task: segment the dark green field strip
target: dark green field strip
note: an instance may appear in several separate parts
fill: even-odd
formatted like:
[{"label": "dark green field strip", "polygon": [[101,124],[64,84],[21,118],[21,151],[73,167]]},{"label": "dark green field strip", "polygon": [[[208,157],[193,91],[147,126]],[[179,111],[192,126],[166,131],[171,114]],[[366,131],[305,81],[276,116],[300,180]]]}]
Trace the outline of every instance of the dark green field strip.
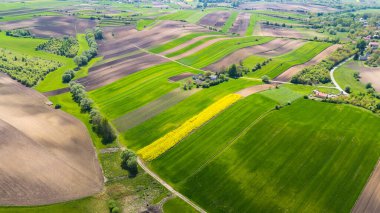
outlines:
[{"label": "dark green field strip", "polygon": [[[292,104],[278,111],[274,111],[262,119],[210,164],[182,184],[177,185],[176,188],[210,212],[249,212],[253,210],[260,212],[349,212],[359,195],[380,156],[379,133],[380,118],[367,111],[352,106],[331,104],[308,100],[299,100]],[[224,125],[219,128],[229,129],[235,126]],[[206,138],[199,138],[192,143],[198,143]]]},{"label": "dark green field strip", "polygon": [[120,132],[124,132],[131,128],[135,127],[145,121],[150,119],[164,111],[170,107],[178,103],[196,92],[200,91],[200,89],[194,89],[185,91],[179,88],[172,91],[145,105],[118,118],[113,121],[115,125]]},{"label": "dark green field strip", "polygon": [[166,110],[158,115],[131,129],[123,133],[123,138],[126,146],[132,149],[137,150],[151,143],[179,126],[187,120],[200,112],[205,108],[226,95],[254,85],[261,84],[261,81],[253,81],[242,79],[232,80],[200,91]]},{"label": "dark green field strip", "polygon": [[276,57],[272,58],[272,60],[267,65],[263,66],[260,70],[253,72],[249,73],[248,76],[255,77],[259,78],[265,75],[269,76],[270,78],[274,78],[282,73],[291,67],[296,65],[306,63],[332,44],[327,43],[317,42],[308,42],[297,49],[283,55]]},{"label": "dark green field strip", "polygon": [[160,53],[175,47],[186,42],[191,40],[197,37],[205,35],[211,34],[213,33],[192,33],[173,40],[166,43],[162,45],[156,47],[150,48],[152,49],[148,50],[154,53]]},{"label": "dark green field strip", "polygon": [[217,61],[239,49],[250,46],[262,44],[270,41],[274,39],[270,37],[246,37],[242,38],[231,38],[233,39],[219,41],[193,54],[189,56],[179,60],[179,62],[198,68],[202,68],[207,66]]},{"label": "dark green field strip", "polygon": [[168,57],[172,57],[183,54],[184,53],[192,49],[201,45],[210,40],[216,39],[221,37],[216,37],[210,36],[212,37],[207,37],[194,43],[187,46],[179,50],[166,55],[164,56]]},{"label": "dark green field strip", "polygon": [[90,96],[96,103],[104,114],[110,119],[114,119],[146,104],[171,91],[179,86],[179,83],[170,83],[167,78],[186,72],[193,72],[198,73],[198,71],[178,64],[179,63],[169,62],[164,64],[159,65],[134,73],[106,86],[100,88],[90,92]]},{"label": "dark green field strip", "polygon": [[165,179],[175,184],[177,184],[193,174],[205,164],[224,149],[228,144],[229,141],[231,141],[256,119],[260,117],[264,113],[271,110],[276,106],[276,102],[262,96],[256,95],[251,95],[238,102],[229,108],[182,141],[173,148],[162,155],[151,163],[151,167]]}]

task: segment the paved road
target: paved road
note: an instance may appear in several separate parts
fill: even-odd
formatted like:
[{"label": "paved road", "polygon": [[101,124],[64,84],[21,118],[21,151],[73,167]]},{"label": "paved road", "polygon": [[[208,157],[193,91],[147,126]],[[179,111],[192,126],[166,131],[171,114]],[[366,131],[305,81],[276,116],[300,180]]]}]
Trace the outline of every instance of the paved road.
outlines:
[{"label": "paved road", "polygon": [[354,57],[351,57],[347,59],[340,63],[334,67],[333,68],[330,72],[330,76],[333,84],[334,84],[336,88],[344,94],[347,95],[347,92],[342,89],[336,81],[334,77],[334,71],[349,60],[353,58]]},{"label": "paved road", "polygon": [[140,158],[138,158],[137,161],[141,168],[156,180],[162,185],[166,188],[171,192],[193,207],[193,208],[202,213],[206,213],[207,212],[194,203],[189,199],[174,189],[167,183],[163,180],[156,174],[148,168]]}]

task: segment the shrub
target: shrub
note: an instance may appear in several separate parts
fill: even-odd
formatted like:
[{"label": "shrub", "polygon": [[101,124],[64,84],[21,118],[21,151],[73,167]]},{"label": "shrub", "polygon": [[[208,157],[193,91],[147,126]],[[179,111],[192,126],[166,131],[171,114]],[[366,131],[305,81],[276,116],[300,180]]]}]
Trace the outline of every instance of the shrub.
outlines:
[{"label": "shrub", "polygon": [[136,176],[136,175],[138,171],[137,157],[135,153],[133,151],[126,149],[128,150],[124,150],[121,154],[121,159],[122,159],[121,163],[121,167],[124,169],[129,171],[130,176]]},{"label": "shrub", "polygon": [[267,84],[270,83],[270,80],[268,76],[266,75],[265,75],[261,77],[262,81],[263,82]]},{"label": "shrub", "polygon": [[76,56],[79,49],[79,44],[76,38],[70,37],[65,37],[61,38],[52,38],[48,41],[44,43],[37,46],[36,50],[40,50],[58,55],[64,56],[72,58],[72,57]]},{"label": "shrub", "polygon": [[55,107],[55,109],[60,109],[61,107],[61,105],[60,104],[56,104]]}]

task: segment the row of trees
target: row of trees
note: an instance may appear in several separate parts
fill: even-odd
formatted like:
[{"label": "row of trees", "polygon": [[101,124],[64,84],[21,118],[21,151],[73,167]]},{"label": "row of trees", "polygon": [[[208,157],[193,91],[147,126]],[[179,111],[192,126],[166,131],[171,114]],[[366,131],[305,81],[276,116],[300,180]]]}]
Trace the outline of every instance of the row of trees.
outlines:
[{"label": "row of trees", "polygon": [[103,39],[103,35],[101,30],[98,28],[94,29],[96,30],[86,32],[86,39],[90,48],[88,49],[90,50],[83,51],[82,54],[75,57],[74,56],[74,61],[78,67],[87,65],[88,62],[97,55],[98,51],[98,46],[96,42],[96,39]]},{"label": "row of trees", "polygon": [[21,29],[13,29],[15,30],[10,30],[6,31],[6,36],[18,37],[22,37],[26,38],[33,37],[33,36],[30,32],[29,30]]},{"label": "row of trees", "polygon": [[313,65],[304,69],[299,73],[292,77],[291,83],[300,84],[307,84],[311,85],[315,84],[332,82],[329,73],[332,68],[351,56],[355,54],[358,50],[351,45],[346,45],[343,47],[339,48],[326,59],[315,65]]},{"label": "row of trees", "polygon": [[81,109],[82,113],[89,113],[90,117],[90,122],[95,133],[97,133],[102,139],[102,143],[106,144],[111,143],[116,139],[116,133],[115,131],[109,122],[107,118],[103,117],[100,113],[93,105],[93,100],[89,98],[85,90],[84,86],[78,83],[72,81],[69,85],[73,100],[77,103],[78,103]]}]

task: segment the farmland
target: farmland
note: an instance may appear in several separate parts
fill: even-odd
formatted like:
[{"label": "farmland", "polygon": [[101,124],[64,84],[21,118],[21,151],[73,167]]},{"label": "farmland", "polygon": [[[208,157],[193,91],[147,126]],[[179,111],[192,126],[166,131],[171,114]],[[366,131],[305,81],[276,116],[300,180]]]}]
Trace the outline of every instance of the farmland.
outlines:
[{"label": "farmland", "polygon": [[379,206],[380,158],[379,130],[380,119],[379,68],[375,66],[378,58],[378,4],[367,1],[334,1],[282,2],[265,0],[257,2],[231,1],[175,1],[51,0],[3,0],[0,9],[0,137],[0,142],[0,212],[113,212],[360,212],[377,212]]}]

